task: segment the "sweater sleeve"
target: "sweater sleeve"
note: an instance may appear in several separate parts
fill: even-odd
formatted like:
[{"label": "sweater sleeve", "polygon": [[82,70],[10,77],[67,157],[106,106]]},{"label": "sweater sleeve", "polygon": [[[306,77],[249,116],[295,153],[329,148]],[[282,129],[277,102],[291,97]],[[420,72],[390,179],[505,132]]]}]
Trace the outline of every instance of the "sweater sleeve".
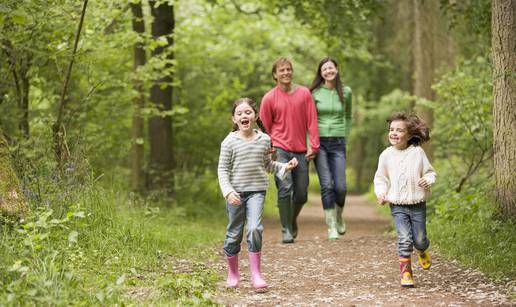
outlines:
[{"label": "sweater sleeve", "polygon": [[436,173],[434,169],[430,163],[426,155],[426,154],[422,148],[420,148],[421,154],[422,155],[423,167],[422,171],[423,171],[422,177],[431,185],[435,183],[436,179]]},{"label": "sweater sleeve", "polygon": [[232,150],[227,141],[226,140],[222,142],[221,147],[218,166],[218,176],[220,188],[225,199],[230,192],[235,191],[231,184],[229,179],[230,175],[231,164]]},{"label": "sweater sleeve", "polygon": [[382,195],[386,195],[388,191],[389,185],[389,178],[388,176],[386,156],[385,152],[384,152],[380,155],[379,160],[378,167],[374,177],[374,188],[376,196],[378,197]]},{"label": "sweater sleeve", "polygon": [[310,146],[313,152],[314,153],[318,153],[320,145],[318,126],[317,113],[315,103],[309,90],[307,89],[306,97],[307,103],[307,109],[306,107],[307,115],[306,113],[308,131],[310,142]]},{"label": "sweater sleeve", "polygon": [[351,131],[352,125],[352,92],[350,88],[345,86],[344,93],[346,107],[345,112],[345,124],[346,122],[345,130],[345,134],[346,140],[348,139]]}]

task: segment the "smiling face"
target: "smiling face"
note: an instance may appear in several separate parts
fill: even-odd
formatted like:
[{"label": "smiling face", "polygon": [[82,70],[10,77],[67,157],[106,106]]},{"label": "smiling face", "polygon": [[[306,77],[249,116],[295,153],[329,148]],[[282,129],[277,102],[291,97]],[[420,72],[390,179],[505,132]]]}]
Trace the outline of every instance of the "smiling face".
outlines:
[{"label": "smiling face", "polygon": [[335,65],[332,61],[328,61],[322,65],[320,69],[320,73],[322,78],[324,79],[325,83],[333,83],[335,80],[337,76],[338,71]]},{"label": "smiling face", "polygon": [[401,120],[395,120],[390,123],[389,132],[389,143],[397,149],[402,150],[408,147],[408,142],[410,138],[410,135],[408,131],[406,122]]},{"label": "smiling face", "polygon": [[245,134],[253,131],[254,124],[257,118],[257,114],[249,104],[245,102],[241,103],[235,109],[232,117],[233,123],[237,125],[239,131]]},{"label": "smiling face", "polygon": [[292,72],[293,74],[292,66],[287,62],[283,62],[285,63],[280,63],[276,68],[274,74],[273,72],[273,76],[279,86],[280,85],[288,86],[291,84],[292,80]]}]

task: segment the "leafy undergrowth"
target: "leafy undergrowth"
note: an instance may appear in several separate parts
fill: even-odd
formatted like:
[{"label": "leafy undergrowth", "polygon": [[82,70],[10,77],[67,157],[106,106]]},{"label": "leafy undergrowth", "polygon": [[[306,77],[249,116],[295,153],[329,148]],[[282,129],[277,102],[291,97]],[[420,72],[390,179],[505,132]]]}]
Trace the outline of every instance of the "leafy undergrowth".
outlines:
[{"label": "leafy undergrowth", "polygon": [[[184,207],[173,206],[153,206],[133,200],[129,195],[98,187],[92,187],[81,192],[72,205],[59,209],[51,205],[37,207],[25,224],[2,223],[0,237],[0,305],[74,305],[79,306],[125,304],[132,304],[144,300],[146,304],[161,303],[212,304],[211,295],[219,278],[217,273],[198,264],[214,256],[204,252],[207,246],[224,238],[224,210],[215,211],[207,216],[193,218]],[[170,264],[178,259],[188,260],[188,271],[177,269]]]},{"label": "leafy undergrowth", "polygon": [[445,195],[435,199],[431,204],[434,211],[428,224],[429,232],[433,241],[446,256],[456,259],[467,266],[477,268],[497,280],[505,281],[516,280],[516,228],[512,222],[502,222],[492,217],[495,212],[493,201],[488,194],[479,192],[457,193],[448,190]]}]

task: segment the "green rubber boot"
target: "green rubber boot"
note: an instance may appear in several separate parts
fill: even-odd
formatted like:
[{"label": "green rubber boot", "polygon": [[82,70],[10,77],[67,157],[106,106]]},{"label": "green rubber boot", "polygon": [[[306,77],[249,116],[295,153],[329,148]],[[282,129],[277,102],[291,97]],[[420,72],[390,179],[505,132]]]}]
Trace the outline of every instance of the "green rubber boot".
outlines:
[{"label": "green rubber boot", "polygon": [[292,234],[294,239],[297,238],[298,232],[298,228],[297,219],[300,213],[302,208],[303,208],[304,204],[294,204],[294,210],[292,227],[293,231]]},{"label": "green rubber boot", "polygon": [[336,225],[335,208],[330,208],[332,209],[324,209],[325,219],[326,223],[328,227],[328,239],[331,240],[335,240],[339,239],[339,233],[338,233]]},{"label": "green rubber boot", "polygon": [[335,205],[336,220],[336,224],[337,230],[340,235],[344,235],[346,231],[346,226],[342,219],[342,217],[343,207],[338,206],[340,205]]},{"label": "green rubber boot", "polygon": [[280,216],[280,220],[282,227],[282,243],[293,243],[294,239],[292,225],[294,211],[293,213],[293,207],[290,201],[282,201],[278,203],[278,207]]}]

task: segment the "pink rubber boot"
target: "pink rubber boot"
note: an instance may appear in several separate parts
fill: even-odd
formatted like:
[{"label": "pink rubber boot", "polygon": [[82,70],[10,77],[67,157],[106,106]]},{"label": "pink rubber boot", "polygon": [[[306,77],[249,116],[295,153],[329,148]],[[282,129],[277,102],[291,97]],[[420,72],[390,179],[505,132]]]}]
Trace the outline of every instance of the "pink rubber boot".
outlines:
[{"label": "pink rubber boot", "polygon": [[228,275],[227,280],[226,287],[230,288],[234,288],[238,287],[238,283],[240,277],[238,269],[238,255],[235,255],[231,257],[227,256],[228,268]]},{"label": "pink rubber boot", "polygon": [[249,259],[249,263],[251,274],[251,278],[254,288],[261,289],[266,288],[268,287],[267,283],[263,280],[261,273],[261,269],[260,265],[261,261],[261,252],[250,252],[248,253]]}]

